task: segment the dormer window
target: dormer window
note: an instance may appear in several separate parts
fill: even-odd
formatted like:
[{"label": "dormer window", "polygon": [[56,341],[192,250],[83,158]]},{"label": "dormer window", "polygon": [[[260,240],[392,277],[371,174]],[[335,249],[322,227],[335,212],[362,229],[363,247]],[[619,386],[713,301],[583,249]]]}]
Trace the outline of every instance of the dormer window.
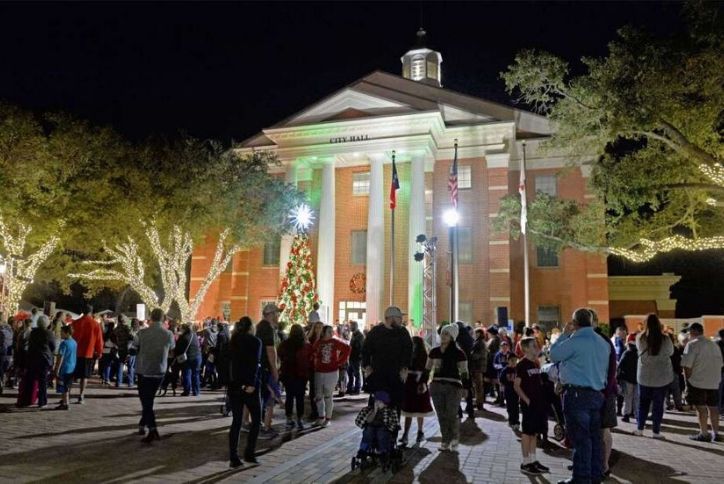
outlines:
[{"label": "dormer window", "polygon": [[417,81],[421,80],[425,78],[425,61],[423,57],[412,58],[411,67],[411,79]]}]

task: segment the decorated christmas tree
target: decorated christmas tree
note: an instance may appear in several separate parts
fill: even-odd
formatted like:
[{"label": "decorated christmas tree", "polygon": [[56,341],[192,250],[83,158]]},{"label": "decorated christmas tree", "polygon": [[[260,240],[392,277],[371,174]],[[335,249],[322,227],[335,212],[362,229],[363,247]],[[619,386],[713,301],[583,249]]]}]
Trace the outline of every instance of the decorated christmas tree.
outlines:
[{"label": "decorated christmas tree", "polygon": [[313,270],[310,243],[308,235],[301,232],[294,237],[285,276],[282,281],[280,290],[279,307],[282,311],[280,319],[290,324],[297,323],[305,326],[308,314],[312,311],[314,302],[319,302],[318,298]]}]

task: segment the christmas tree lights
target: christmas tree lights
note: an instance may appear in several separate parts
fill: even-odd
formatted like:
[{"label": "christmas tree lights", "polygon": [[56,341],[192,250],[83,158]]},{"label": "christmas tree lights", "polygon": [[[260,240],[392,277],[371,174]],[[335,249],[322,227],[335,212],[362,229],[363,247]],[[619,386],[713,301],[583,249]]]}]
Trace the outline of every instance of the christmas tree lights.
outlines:
[{"label": "christmas tree lights", "polygon": [[294,237],[290,253],[289,262],[287,263],[286,272],[281,284],[278,305],[282,312],[280,320],[291,324],[295,323],[305,325],[307,321],[308,314],[312,311],[314,303],[321,303],[316,292],[315,278],[312,267],[312,257],[309,236],[305,233],[299,233]]}]

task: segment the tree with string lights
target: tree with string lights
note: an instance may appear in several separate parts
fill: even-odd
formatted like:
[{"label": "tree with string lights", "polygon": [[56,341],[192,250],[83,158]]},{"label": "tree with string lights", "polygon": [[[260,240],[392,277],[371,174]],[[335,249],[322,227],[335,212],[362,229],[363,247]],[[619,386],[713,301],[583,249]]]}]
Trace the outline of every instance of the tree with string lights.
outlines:
[{"label": "tree with string lights", "polygon": [[295,323],[305,325],[307,321],[308,314],[313,310],[314,303],[320,303],[316,289],[315,278],[312,265],[312,256],[308,230],[313,218],[311,211],[307,205],[300,205],[294,211],[291,217],[296,231],[291,247],[285,275],[281,284],[278,304],[281,311],[281,320],[291,324]]},{"label": "tree with string lights", "polygon": [[[721,140],[724,72],[720,5],[703,2],[689,2],[684,6],[689,28],[685,34],[659,39],[629,27],[621,29],[617,39],[610,43],[607,58],[582,58],[586,73],[572,76],[566,61],[545,52],[531,50],[520,52],[502,77],[509,93],[519,93],[519,100],[550,118],[555,130],[542,148],[571,160],[573,164],[589,164],[591,168],[590,187],[597,201],[585,204],[538,194],[528,207],[528,232],[537,245],[557,250],[567,247],[616,255],[638,262],[648,261],[657,254],[674,250],[692,251],[724,248],[721,228],[724,223],[724,145]],[[516,196],[504,198],[496,223],[498,229],[519,232],[520,199]]]}]

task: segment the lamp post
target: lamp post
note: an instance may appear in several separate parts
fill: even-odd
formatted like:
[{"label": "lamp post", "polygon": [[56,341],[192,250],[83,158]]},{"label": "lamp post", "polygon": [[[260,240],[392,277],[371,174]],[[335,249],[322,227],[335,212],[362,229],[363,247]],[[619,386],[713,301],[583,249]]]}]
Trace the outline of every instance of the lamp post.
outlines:
[{"label": "lamp post", "polygon": [[458,318],[458,248],[457,225],[460,219],[459,214],[455,208],[446,211],[443,215],[443,221],[448,226],[449,230],[450,262],[451,271],[450,292],[450,323],[455,323]]}]

